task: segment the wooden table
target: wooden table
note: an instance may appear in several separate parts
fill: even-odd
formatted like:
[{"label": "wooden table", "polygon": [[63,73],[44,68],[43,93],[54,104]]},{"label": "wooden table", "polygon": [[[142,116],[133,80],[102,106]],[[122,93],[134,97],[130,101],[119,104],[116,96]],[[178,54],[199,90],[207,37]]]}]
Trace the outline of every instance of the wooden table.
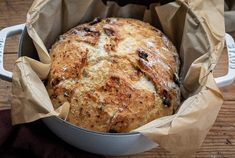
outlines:
[{"label": "wooden table", "polygon": [[[208,134],[204,142],[201,147],[196,154],[195,157],[200,158],[231,158],[235,157],[235,83],[225,88],[221,89],[225,100],[216,121],[214,125]],[[24,23],[26,17],[26,13],[30,6],[33,0],[0,0],[0,29],[9,26]],[[18,49],[18,36],[8,38],[5,50],[5,54],[4,58],[5,64],[5,68],[8,70],[12,70],[15,61],[17,57],[16,53]],[[10,106],[11,83],[4,81],[0,80],[0,107],[7,108]],[[141,154],[130,156],[127,157],[157,157],[161,158],[170,157],[174,157],[174,156],[160,147]],[[223,53],[221,58],[214,73],[216,77],[226,74],[227,68],[227,57],[226,53]],[[233,33],[234,38],[235,37],[235,33]]]}]

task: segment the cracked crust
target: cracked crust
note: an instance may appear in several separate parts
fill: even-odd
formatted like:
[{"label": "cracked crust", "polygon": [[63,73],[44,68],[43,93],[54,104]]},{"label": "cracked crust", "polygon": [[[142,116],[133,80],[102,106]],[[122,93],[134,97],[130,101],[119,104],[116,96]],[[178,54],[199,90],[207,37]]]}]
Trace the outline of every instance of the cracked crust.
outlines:
[{"label": "cracked crust", "polygon": [[60,40],[53,45],[50,54],[52,61],[51,69],[49,75],[47,89],[53,104],[56,109],[65,102],[69,102],[71,106],[67,121],[84,128],[96,131],[105,132],[128,132],[149,122],[157,118],[172,114],[178,105],[180,96],[179,89],[178,72],[179,62],[176,50],[173,45],[163,33],[150,25],[141,21],[127,18],[110,18],[102,19],[96,18],[94,21],[77,26],[66,33],[60,36]]}]

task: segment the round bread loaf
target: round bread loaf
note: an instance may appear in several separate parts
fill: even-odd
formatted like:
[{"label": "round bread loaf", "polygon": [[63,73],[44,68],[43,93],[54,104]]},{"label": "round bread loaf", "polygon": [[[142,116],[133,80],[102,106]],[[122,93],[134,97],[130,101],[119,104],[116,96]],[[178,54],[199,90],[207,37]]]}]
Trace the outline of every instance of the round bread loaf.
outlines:
[{"label": "round bread loaf", "polygon": [[60,39],[51,47],[50,54],[52,60],[51,69],[49,74],[47,87],[49,95],[55,108],[57,108],[66,102],[70,102],[70,111],[66,120],[80,127],[95,131],[106,132],[128,132],[153,120],[168,115],[172,115],[179,103],[179,85],[178,74],[179,62],[177,53],[175,47],[162,32],[147,23],[138,20],[126,18],[108,18],[104,19],[96,18],[92,22],[80,25],[70,30],[66,33],[60,36]]}]

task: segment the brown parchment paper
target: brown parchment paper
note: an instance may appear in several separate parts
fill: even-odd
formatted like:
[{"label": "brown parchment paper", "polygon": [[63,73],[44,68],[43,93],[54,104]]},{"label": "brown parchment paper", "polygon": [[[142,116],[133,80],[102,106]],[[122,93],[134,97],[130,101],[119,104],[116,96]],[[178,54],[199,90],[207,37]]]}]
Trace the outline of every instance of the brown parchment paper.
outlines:
[{"label": "brown parchment paper", "polygon": [[176,114],[155,120],[135,130],[140,132],[150,139],[154,141],[167,150],[180,155],[188,155],[193,153],[202,143],[208,131],[213,124],[223,102],[222,96],[215,83],[212,72],[223,49],[225,28],[224,27],[224,3],[220,0],[180,0],[160,6],[156,3],[150,4],[149,9],[144,5],[130,4],[120,7],[114,2],[109,2],[105,5],[101,0],[81,0],[77,1],[71,0],[35,0],[27,15],[27,26],[28,32],[34,43],[38,53],[40,61],[24,57],[19,58],[16,62],[13,74],[12,107],[12,123],[17,124],[35,121],[35,120],[54,115],[65,119],[69,110],[69,103],[66,103],[58,109],[54,109],[50,100],[43,82],[47,77],[50,67],[51,60],[48,53],[51,46],[56,40],[59,35],[65,32],[69,29],[79,24],[90,21],[95,17],[129,17],[139,19],[150,23],[161,28],[164,32],[173,42],[176,46],[181,59],[181,72],[180,77],[182,81],[181,91],[183,99],[181,105]]}]

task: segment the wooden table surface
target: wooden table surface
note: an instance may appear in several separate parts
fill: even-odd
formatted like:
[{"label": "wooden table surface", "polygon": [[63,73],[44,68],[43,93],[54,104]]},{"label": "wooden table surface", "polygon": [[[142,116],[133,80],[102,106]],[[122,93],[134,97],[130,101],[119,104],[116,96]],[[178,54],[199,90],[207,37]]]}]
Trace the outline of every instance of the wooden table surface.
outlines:
[{"label": "wooden table surface", "polygon": [[[200,158],[235,158],[235,82],[233,84],[225,88],[221,89],[225,100],[214,125],[208,134],[200,149],[199,149],[195,155],[195,157]],[[23,23],[25,22],[26,16],[27,11],[31,5],[32,0],[0,0],[0,29],[10,26]],[[7,43],[5,48],[4,63],[6,70],[12,70],[15,61],[17,57],[16,53],[18,49],[18,40],[19,36],[15,36],[7,39]],[[8,108],[10,105],[11,83],[1,80],[0,81],[0,107]],[[150,151],[136,155],[130,156],[126,157],[155,157],[164,158],[173,157],[175,156],[160,147]],[[220,76],[227,73],[227,56],[224,51],[214,73],[215,76]],[[235,33],[233,33],[233,37],[235,37]]]}]

